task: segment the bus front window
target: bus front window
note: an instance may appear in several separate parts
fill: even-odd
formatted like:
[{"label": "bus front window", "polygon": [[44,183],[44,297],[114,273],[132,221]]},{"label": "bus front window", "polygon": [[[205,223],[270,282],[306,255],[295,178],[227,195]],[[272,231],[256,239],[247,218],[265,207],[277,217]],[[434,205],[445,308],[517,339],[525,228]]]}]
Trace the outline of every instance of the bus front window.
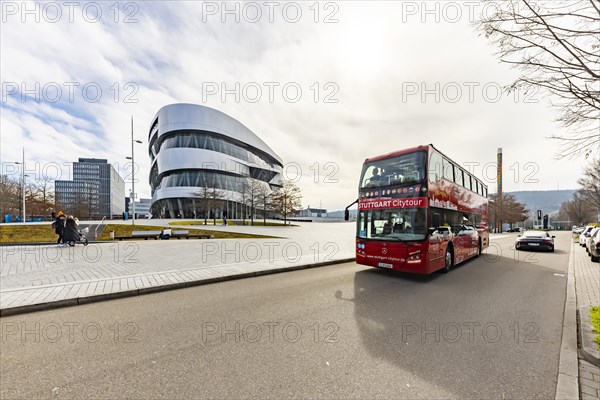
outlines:
[{"label": "bus front window", "polygon": [[422,150],[417,152],[406,154],[391,158],[371,162],[364,165],[361,177],[361,188],[369,188],[398,185],[406,183],[414,183],[421,182],[424,178],[425,154]]},{"label": "bus front window", "polygon": [[426,208],[413,208],[411,209],[396,209],[374,210],[362,211],[359,213],[358,232],[358,237],[368,239],[398,241],[404,241],[423,240],[427,237],[426,214]]}]

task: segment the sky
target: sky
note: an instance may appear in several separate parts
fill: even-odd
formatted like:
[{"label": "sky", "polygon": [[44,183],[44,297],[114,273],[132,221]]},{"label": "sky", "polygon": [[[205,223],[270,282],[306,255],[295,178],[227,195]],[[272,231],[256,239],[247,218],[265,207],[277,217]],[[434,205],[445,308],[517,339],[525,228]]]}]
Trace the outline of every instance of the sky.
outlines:
[{"label": "sky", "polygon": [[472,25],[478,14],[489,12],[480,2],[393,2],[212,2],[208,1],[62,2],[2,2],[0,29],[0,73],[2,83],[0,125],[0,155],[3,173],[18,176],[14,161],[21,161],[24,146],[28,179],[41,179],[43,175],[69,180],[70,163],[81,157],[105,158],[116,167],[126,181],[131,180],[131,167],[126,157],[131,155],[131,119],[133,115],[135,137],[144,143],[135,145],[135,176],[137,197],[150,198],[148,142],[149,123],[160,107],[174,103],[196,103],[215,108],[239,120],[268,144],[284,160],[284,176],[302,188],[303,206],[340,210],[356,199],[361,165],[366,158],[430,142],[451,158],[469,168],[495,192],[495,164],[497,147],[503,149],[504,191],[574,189],[586,162],[583,158],[556,160],[560,145],[547,137],[567,133],[554,119],[559,115],[544,92],[533,88],[506,95],[500,90],[519,76],[519,71],[499,62],[495,47]]}]

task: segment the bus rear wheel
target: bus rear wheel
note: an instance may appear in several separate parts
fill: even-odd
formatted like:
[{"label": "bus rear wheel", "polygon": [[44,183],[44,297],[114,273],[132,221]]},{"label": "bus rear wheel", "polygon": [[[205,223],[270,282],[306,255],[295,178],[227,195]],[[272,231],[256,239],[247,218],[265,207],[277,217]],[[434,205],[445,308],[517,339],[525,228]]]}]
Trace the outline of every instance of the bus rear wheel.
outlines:
[{"label": "bus rear wheel", "polygon": [[453,254],[452,250],[449,246],[446,250],[445,256],[444,261],[445,259],[445,264],[443,270],[442,268],[442,272],[446,273],[450,271],[452,269],[454,261],[453,260]]}]

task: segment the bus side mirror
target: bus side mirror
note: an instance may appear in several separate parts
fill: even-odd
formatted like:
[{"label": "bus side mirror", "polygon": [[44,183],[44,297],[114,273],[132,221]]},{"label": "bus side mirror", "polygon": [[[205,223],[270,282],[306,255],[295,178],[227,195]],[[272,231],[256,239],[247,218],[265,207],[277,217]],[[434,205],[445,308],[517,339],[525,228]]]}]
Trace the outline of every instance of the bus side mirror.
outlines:
[{"label": "bus side mirror", "polygon": [[440,226],[441,224],[440,214],[438,213],[432,213],[431,216],[431,225],[436,228]]},{"label": "bus side mirror", "polygon": [[350,210],[346,209],[344,215],[344,220],[347,221],[349,220],[349,211]]}]

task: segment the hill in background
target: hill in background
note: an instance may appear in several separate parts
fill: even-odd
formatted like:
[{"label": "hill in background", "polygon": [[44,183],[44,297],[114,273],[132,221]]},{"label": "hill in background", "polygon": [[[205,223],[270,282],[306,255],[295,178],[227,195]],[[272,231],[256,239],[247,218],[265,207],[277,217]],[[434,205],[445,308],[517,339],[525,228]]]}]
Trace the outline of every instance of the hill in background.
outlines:
[{"label": "hill in background", "polygon": [[539,209],[544,214],[548,214],[558,212],[562,203],[566,201],[571,200],[576,190],[550,190],[546,191],[522,191],[508,192],[515,196],[516,200],[524,204],[527,209],[534,212]]}]

